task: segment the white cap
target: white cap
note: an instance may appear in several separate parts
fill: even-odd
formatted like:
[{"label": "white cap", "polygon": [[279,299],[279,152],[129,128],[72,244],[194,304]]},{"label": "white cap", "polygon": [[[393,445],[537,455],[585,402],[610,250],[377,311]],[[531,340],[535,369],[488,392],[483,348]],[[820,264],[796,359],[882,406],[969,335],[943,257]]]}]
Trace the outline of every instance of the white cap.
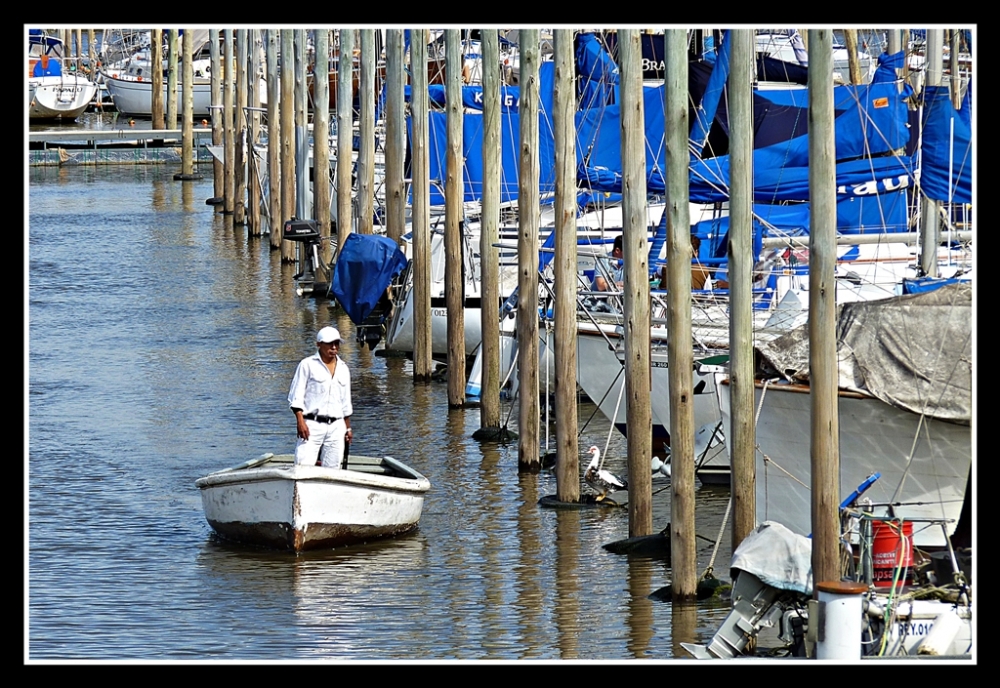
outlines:
[{"label": "white cap", "polygon": [[331,326],[321,328],[317,334],[317,342],[324,343],[328,343],[342,340],[339,330]]}]

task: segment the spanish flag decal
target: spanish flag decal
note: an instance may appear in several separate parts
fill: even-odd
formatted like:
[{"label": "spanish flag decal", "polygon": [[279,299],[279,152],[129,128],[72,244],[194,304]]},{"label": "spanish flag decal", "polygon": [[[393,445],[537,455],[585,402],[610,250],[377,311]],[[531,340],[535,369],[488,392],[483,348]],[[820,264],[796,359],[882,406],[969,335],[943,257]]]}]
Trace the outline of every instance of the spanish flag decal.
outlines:
[{"label": "spanish flag decal", "polygon": [[878,98],[873,100],[873,105],[876,109],[888,107],[889,103],[889,99],[887,97]]}]

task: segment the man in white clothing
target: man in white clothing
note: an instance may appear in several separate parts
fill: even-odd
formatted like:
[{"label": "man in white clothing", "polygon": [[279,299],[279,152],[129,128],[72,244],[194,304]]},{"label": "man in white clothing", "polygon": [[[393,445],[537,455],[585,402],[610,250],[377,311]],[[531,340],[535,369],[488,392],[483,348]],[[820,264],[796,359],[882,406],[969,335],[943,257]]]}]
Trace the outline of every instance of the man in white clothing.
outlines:
[{"label": "man in white clothing", "polygon": [[288,397],[289,405],[296,418],[298,439],[295,452],[295,463],[302,465],[319,465],[332,468],[347,468],[343,465],[345,443],[353,440],[350,419],[353,412],[350,371],[339,356],[341,337],[337,328],[326,326],[317,333],[317,353],[302,360],[298,365],[292,381]]}]

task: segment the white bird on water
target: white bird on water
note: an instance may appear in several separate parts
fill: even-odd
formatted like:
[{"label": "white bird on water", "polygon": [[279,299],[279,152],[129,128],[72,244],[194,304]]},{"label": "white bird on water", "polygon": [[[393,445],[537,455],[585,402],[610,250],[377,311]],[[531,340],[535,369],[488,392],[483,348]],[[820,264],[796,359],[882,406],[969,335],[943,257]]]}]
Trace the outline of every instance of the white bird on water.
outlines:
[{"label": "white bird on water", "polygon": [[671,470],[669,458],[665,461],[661,460],[658,456],[653,456],[652,461],[652,472],[654,476],[658,474],[669,478],[671,475]]},{"label": "white bird on water", "polygon": [[589,450],[593,457],[585,473],[584,478],[587,483],[599,493],[596,499],[598,501],[602,501],[608,493],[627,489],[627,482],[608,471],[601,468],[600,449],[596,446],[592,446]]}]

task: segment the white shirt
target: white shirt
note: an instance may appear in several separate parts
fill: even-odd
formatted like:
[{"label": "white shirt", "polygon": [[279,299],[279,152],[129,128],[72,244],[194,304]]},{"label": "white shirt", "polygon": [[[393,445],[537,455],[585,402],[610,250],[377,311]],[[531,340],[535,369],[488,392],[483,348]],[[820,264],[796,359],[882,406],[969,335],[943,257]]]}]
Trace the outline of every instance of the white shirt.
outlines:
[{"label": "white shirt", "polygon": [[318,353],[302,360],[298,365],[292,381],[288,397],[290,407],[302,409],[305,414],[313,414],[338,418],[350,417],[353,413],[350,373],[347,366],[338,355],[334,376],[329,370]]}]

